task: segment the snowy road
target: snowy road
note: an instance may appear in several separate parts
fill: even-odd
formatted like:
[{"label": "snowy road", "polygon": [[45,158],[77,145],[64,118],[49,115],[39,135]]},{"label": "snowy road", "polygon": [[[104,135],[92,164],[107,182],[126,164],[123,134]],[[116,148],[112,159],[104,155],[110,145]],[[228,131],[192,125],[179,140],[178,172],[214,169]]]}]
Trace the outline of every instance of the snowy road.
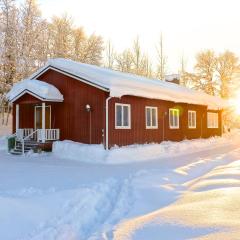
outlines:
[{"label": "snowy road", "polygon": [[122,164],[91,164],[63,159],[59,159],[51,154],[35,155],[23,157],[17,157],[9,155],[4,151],[0,150],[0,217],[0,239],[11,240],[15,239],[28,240],[45,240],[114,239],[118,240],[135,239],[158,239],[171,240],[194,239],[223,239],[238,240],[240,235],[240,201],[240,137],[237,133],[233,136],[228,136],[221,143],[217,142],[206,148],[189,154],[181,152],[179,156],[161,158],[154,160]]}]

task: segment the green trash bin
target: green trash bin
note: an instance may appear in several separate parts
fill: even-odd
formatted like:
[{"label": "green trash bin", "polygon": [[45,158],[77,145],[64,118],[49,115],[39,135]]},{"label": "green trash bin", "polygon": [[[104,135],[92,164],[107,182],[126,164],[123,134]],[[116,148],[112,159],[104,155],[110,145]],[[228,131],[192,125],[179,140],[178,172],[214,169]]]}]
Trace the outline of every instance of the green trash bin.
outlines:
[{"label": "green trash bin", "polygon": [[8,149],[9,153],[13,148],[14,150],[16,139],[16,137],[14,136],[12,136],[8,138]]}]

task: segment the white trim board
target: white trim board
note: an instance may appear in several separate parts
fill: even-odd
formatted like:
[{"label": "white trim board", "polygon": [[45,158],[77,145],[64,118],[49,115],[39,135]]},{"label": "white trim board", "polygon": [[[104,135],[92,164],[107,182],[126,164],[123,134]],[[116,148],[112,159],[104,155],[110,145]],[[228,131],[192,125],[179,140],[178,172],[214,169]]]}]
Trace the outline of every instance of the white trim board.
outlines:
[{"label": "white trim board", "polygon": [[[129,104],[119,103],[115,103],[115,129],[131,129],[131,105]],[[122,106],[120,107],[127,106],[128,108],[128,121],[129,125],[127,126],[117,126],[117,106]],[[123,113],[122,111],[122,124],[123,122],[123,117],[124,119]]]},{"label": "white trim board", "polygon": [[[145,125],[146,129],[158,129],[158,107],[154,106],[145,106]],[[149,110],[155,109],[156,111],[156,117],[155,122],[156,120],[156,126],[153,126],[152,123],[153,122],[152,119],[152,111],[150,111],[150,116],[151,120],[150,118],[151,122],[151,126],[148,126],[147,123],[147,109],[151,109]]]}]

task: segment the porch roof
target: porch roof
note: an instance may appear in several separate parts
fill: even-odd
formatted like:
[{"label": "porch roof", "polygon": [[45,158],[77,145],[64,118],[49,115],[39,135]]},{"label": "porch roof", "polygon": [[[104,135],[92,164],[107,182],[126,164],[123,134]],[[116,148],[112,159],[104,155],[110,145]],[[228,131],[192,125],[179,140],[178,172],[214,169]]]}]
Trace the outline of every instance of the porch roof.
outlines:
[{"label": "porch roof", "polygon": [[15,84],[14,85],[7,95],[7,99],[11,102],[15,101],[26,93],[27,93],[43,101],[59,102],[63,102],[64,99],[63,96],[58,89],[54,86],[48,83],[41,81],[33,79],[34,80],[27,79]]}]

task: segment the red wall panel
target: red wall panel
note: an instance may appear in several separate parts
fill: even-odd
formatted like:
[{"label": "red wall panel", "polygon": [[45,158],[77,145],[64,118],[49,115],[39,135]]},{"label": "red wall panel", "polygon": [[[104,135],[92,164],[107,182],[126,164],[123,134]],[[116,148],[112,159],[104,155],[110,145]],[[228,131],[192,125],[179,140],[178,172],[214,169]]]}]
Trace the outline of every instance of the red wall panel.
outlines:
[{"label": "red wall panel", "polygon": [[[64,96],[64,103],[52,103],[52,120],[54,123],[53,127],[60,128],[61,132],[61,139],[68,139],[85,143],[90,143],[90,138],[92,143],[99,143],[103,142],[102,131],[105,126],[105,121],[104,108],[105,104],[106,92],[99,89],[91,86],[67,76],[53,70],[49,70],[39,77],[39,81],[40,80],[47,82],[57,87]],[[91,113],[87,112],[85,107],[87,103],[90,105],[92,110]],[[90,113],[91,115],[91,135],[90,132]]]},{"label": "red wall panel", "polygon": [[[159,143],[164,140],[176,141],[180,141],[185,139],[204,138],[217,135],[221,135],[221,111],[219,115],[219,129],[207,129],[207,107],[203,106],[180,103],[176,103],[160,100],[149,99],[131,96],[124,96],[121,98],[114,98],[110,100],[109,109],[109,146],[120,145],[118,146],[139,143]],[[131,105],[131,129],[115,129],[115,103],[125,103]],[[152,106],[158,108],[158,129],[146,129],[145,116],[145,106]],[[180,110],[179,129],[170,129],[169,124],[169,108],[177,108]],[[194,110],[197,114],[197,124],[196,129],[188,129],[188,110]]]}]

